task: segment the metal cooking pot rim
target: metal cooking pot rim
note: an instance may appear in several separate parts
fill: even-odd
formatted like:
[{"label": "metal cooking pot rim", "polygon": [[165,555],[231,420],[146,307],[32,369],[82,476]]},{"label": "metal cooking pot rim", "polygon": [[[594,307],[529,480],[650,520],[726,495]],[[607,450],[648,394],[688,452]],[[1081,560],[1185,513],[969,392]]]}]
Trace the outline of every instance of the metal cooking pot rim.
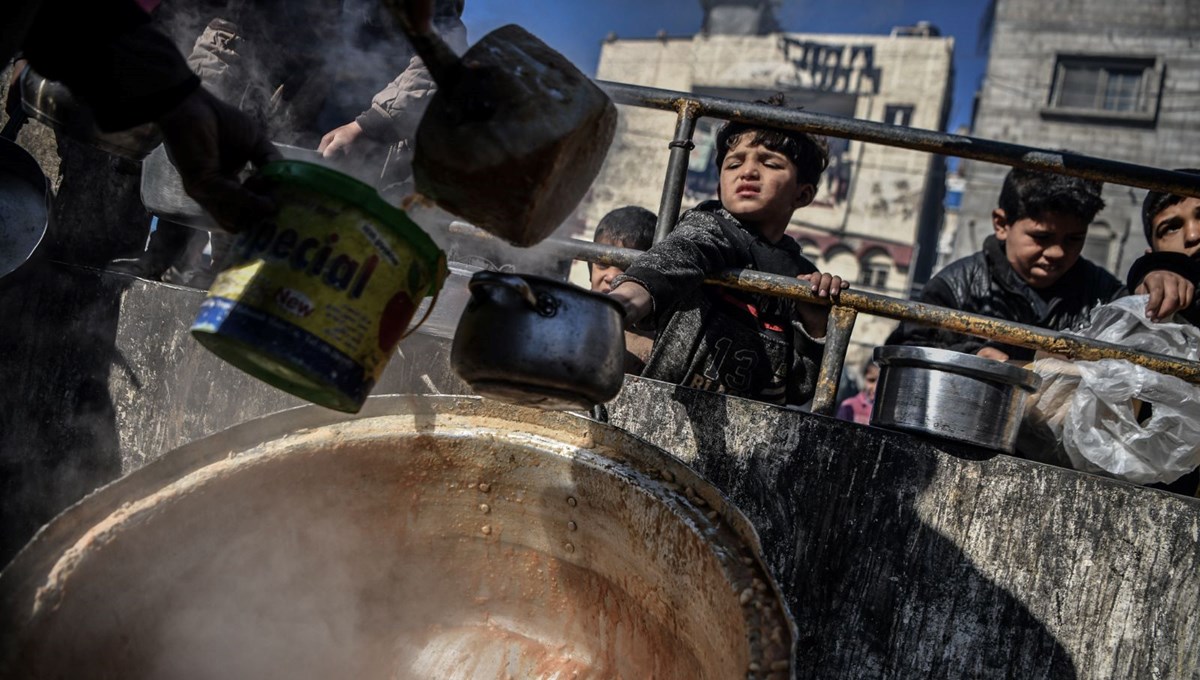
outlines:
[{"label": "metal cooking pot rim", "polygon": [[933,348],[890,345],[875,348],[874,361],[881,366],[906,366],[938,370],[1015,386],[1033,392],[1041,386],[1041,378],[1036,373],[1007,363],[955,351]]},{"label": "metal cooking pot rim", "polygon": [[574,296],[578,298],[595,300],[613,307],[624,319],[625,309],[621,304],[607,295],[590,291],[574,284],[543,276],[514,272],[506,275],[522,278],[532,286],[551,289],[556,292]]}]

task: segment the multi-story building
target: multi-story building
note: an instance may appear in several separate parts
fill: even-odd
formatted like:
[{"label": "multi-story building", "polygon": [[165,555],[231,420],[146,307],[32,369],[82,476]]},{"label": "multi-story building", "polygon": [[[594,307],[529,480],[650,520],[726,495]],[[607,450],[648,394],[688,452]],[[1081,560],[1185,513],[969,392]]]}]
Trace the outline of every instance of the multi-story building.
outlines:
[{"label": "multi-story building", "polygon": [[[1200,3],[1195,0],[1159,0],[1150,3],[1121,0],[994,0],[989,60],[972,130],[973,136],[1041,147],[1063,149],[1094,156],[1164,168],[1200,167]],[[1144,190],[1109,184],[1104,188],[1106,207],[1091,226],[1083,255],[1123,278],[1130,265],[1146,248],[1140,213]],[[986,236],[992,232],[991,218],[1007,167],[979,162],[966,162],[963,169],[967,179],[956,233],[949,237],[952,259],[978,250]]]},{"label": "multi-story building", "polygon": [[[936,130],[944,129],[949,111],[954,41],[927,24],[896,29],[889,35],[840,35],[779,32],[769,1],[703,0],[705,30],[694,36],[608,40],[602,48],[597,74],[599,79],[749,101],[784,93],[790,106],[801,106],[810,111]],[[831,160],[814,204],[796,212],[789,230],[821,270],[835,273],[868,290],[906,298],[911,286],[927,278],[935,257],[944,182],[944,160],[925,153],[829,137]],[[611,208],[632,204],[658,209],[675,122],[674,113],[623,106],[616,139],[581,216],[590,229]],[[722,120],[702,119],[698,122],[683,205],[685,209],[716,194],[713,137]],[[881,344],[895,324],[887,319],[861,316],[857,323],[847,364],[856,370],[874,346]]]}]

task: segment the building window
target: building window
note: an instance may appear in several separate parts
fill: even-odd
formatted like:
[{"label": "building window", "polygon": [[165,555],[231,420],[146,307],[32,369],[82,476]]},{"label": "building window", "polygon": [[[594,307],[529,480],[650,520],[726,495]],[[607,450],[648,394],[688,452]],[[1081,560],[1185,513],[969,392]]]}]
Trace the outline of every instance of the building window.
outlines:
[{"label": "building window", "polygon": [[1121,118],[1154,116],[1162,74],[1154,58],[1125,58],[1070,56],[1058,56],[1048,107],[1051,112],[1103,115]]},{"label": "building window", "polygon": [[892,125],[907,126],[911,126],[912,116],[915,107],[911,105],[886,105],[884,115],[884,122]]},{"label": "building window", "polygon": [[885,262],[865,262],[860,271],[859,284],[865,286],[880,289],[885,289],[890,271],[890,266]]}]

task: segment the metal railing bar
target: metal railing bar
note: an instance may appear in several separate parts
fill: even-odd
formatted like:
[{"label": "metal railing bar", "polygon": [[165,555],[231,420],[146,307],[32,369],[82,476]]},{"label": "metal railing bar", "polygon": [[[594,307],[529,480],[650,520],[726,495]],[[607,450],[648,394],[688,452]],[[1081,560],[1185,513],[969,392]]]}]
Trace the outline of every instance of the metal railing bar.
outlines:
[{"label": "metal railing bar", "polygon": [[825,347],[816,383],[816,387],[811,406],[812,412],[822,415],[833,416],[837,405],[836,397],[847,351],[858,312],[849,307],[834,305],[830,311],[825,338]]},{"label": "metal railing bar", "polygon": [[[1200,383],[1200,363],[1153,353],[1142,352],[1122,346],[1055,331],[918,302],[903,300],[869,292],[851,289],[841,292],[838,305],[862,313],[921,324],[1083,360],[1122,359],[1192,383]],[[807,282],[785,276],[744,269],[729,269],[715,275],[705,282],[746,291],[829,305],[831,300],[817,296]],[[599,244],[572,239],[550,238],[541,246],[558,256],[627,268],[643,251]]]},{"label": "metal railing bar", "polygon": [[698,107],[697,115],[758,124],[903,148],[1073,176],[1193,197],[1200,197],[1200,176],[1068,152],[1063,152],[934,131],[695,94],[599,80],[598,84],[616,103],[664,110],[679,111],[690,104]]},{"label": "metal railing bar", "polygon": [[673,141],[669,144],[670,154],[653,242],[657,243],[673,230],[679,217],[687,174],[690,152],[694,147],[692,140],[698,116],[698,106],[693,103],[685,102],[679,106],[677,124]]}]

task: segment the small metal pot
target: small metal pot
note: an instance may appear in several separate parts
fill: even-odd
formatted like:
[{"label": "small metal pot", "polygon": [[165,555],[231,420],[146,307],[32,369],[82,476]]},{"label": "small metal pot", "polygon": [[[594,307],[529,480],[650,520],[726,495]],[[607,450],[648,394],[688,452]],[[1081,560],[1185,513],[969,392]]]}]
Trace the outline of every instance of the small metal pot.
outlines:
[{"label": "small metal pot", "polygon": [[881,368],[871,420],[872,425],[893,429],[929,434],[994,450],[1012,453],[1028,396],[1038,389],[1042,380],[1035,373],[1002,362],[948,350],[901,346],[886,346],[875,349],[874,360]]},{"label": "small metal pot", "polygon": [[614,398],[622,386],[624,353],[623,309],[614,299],[544,277],[479,271],[468,282],[471,298],[462,313],[452,347],[451,361],[454,371],[479,394],[502,401],[555,410],[586,409]]}]

